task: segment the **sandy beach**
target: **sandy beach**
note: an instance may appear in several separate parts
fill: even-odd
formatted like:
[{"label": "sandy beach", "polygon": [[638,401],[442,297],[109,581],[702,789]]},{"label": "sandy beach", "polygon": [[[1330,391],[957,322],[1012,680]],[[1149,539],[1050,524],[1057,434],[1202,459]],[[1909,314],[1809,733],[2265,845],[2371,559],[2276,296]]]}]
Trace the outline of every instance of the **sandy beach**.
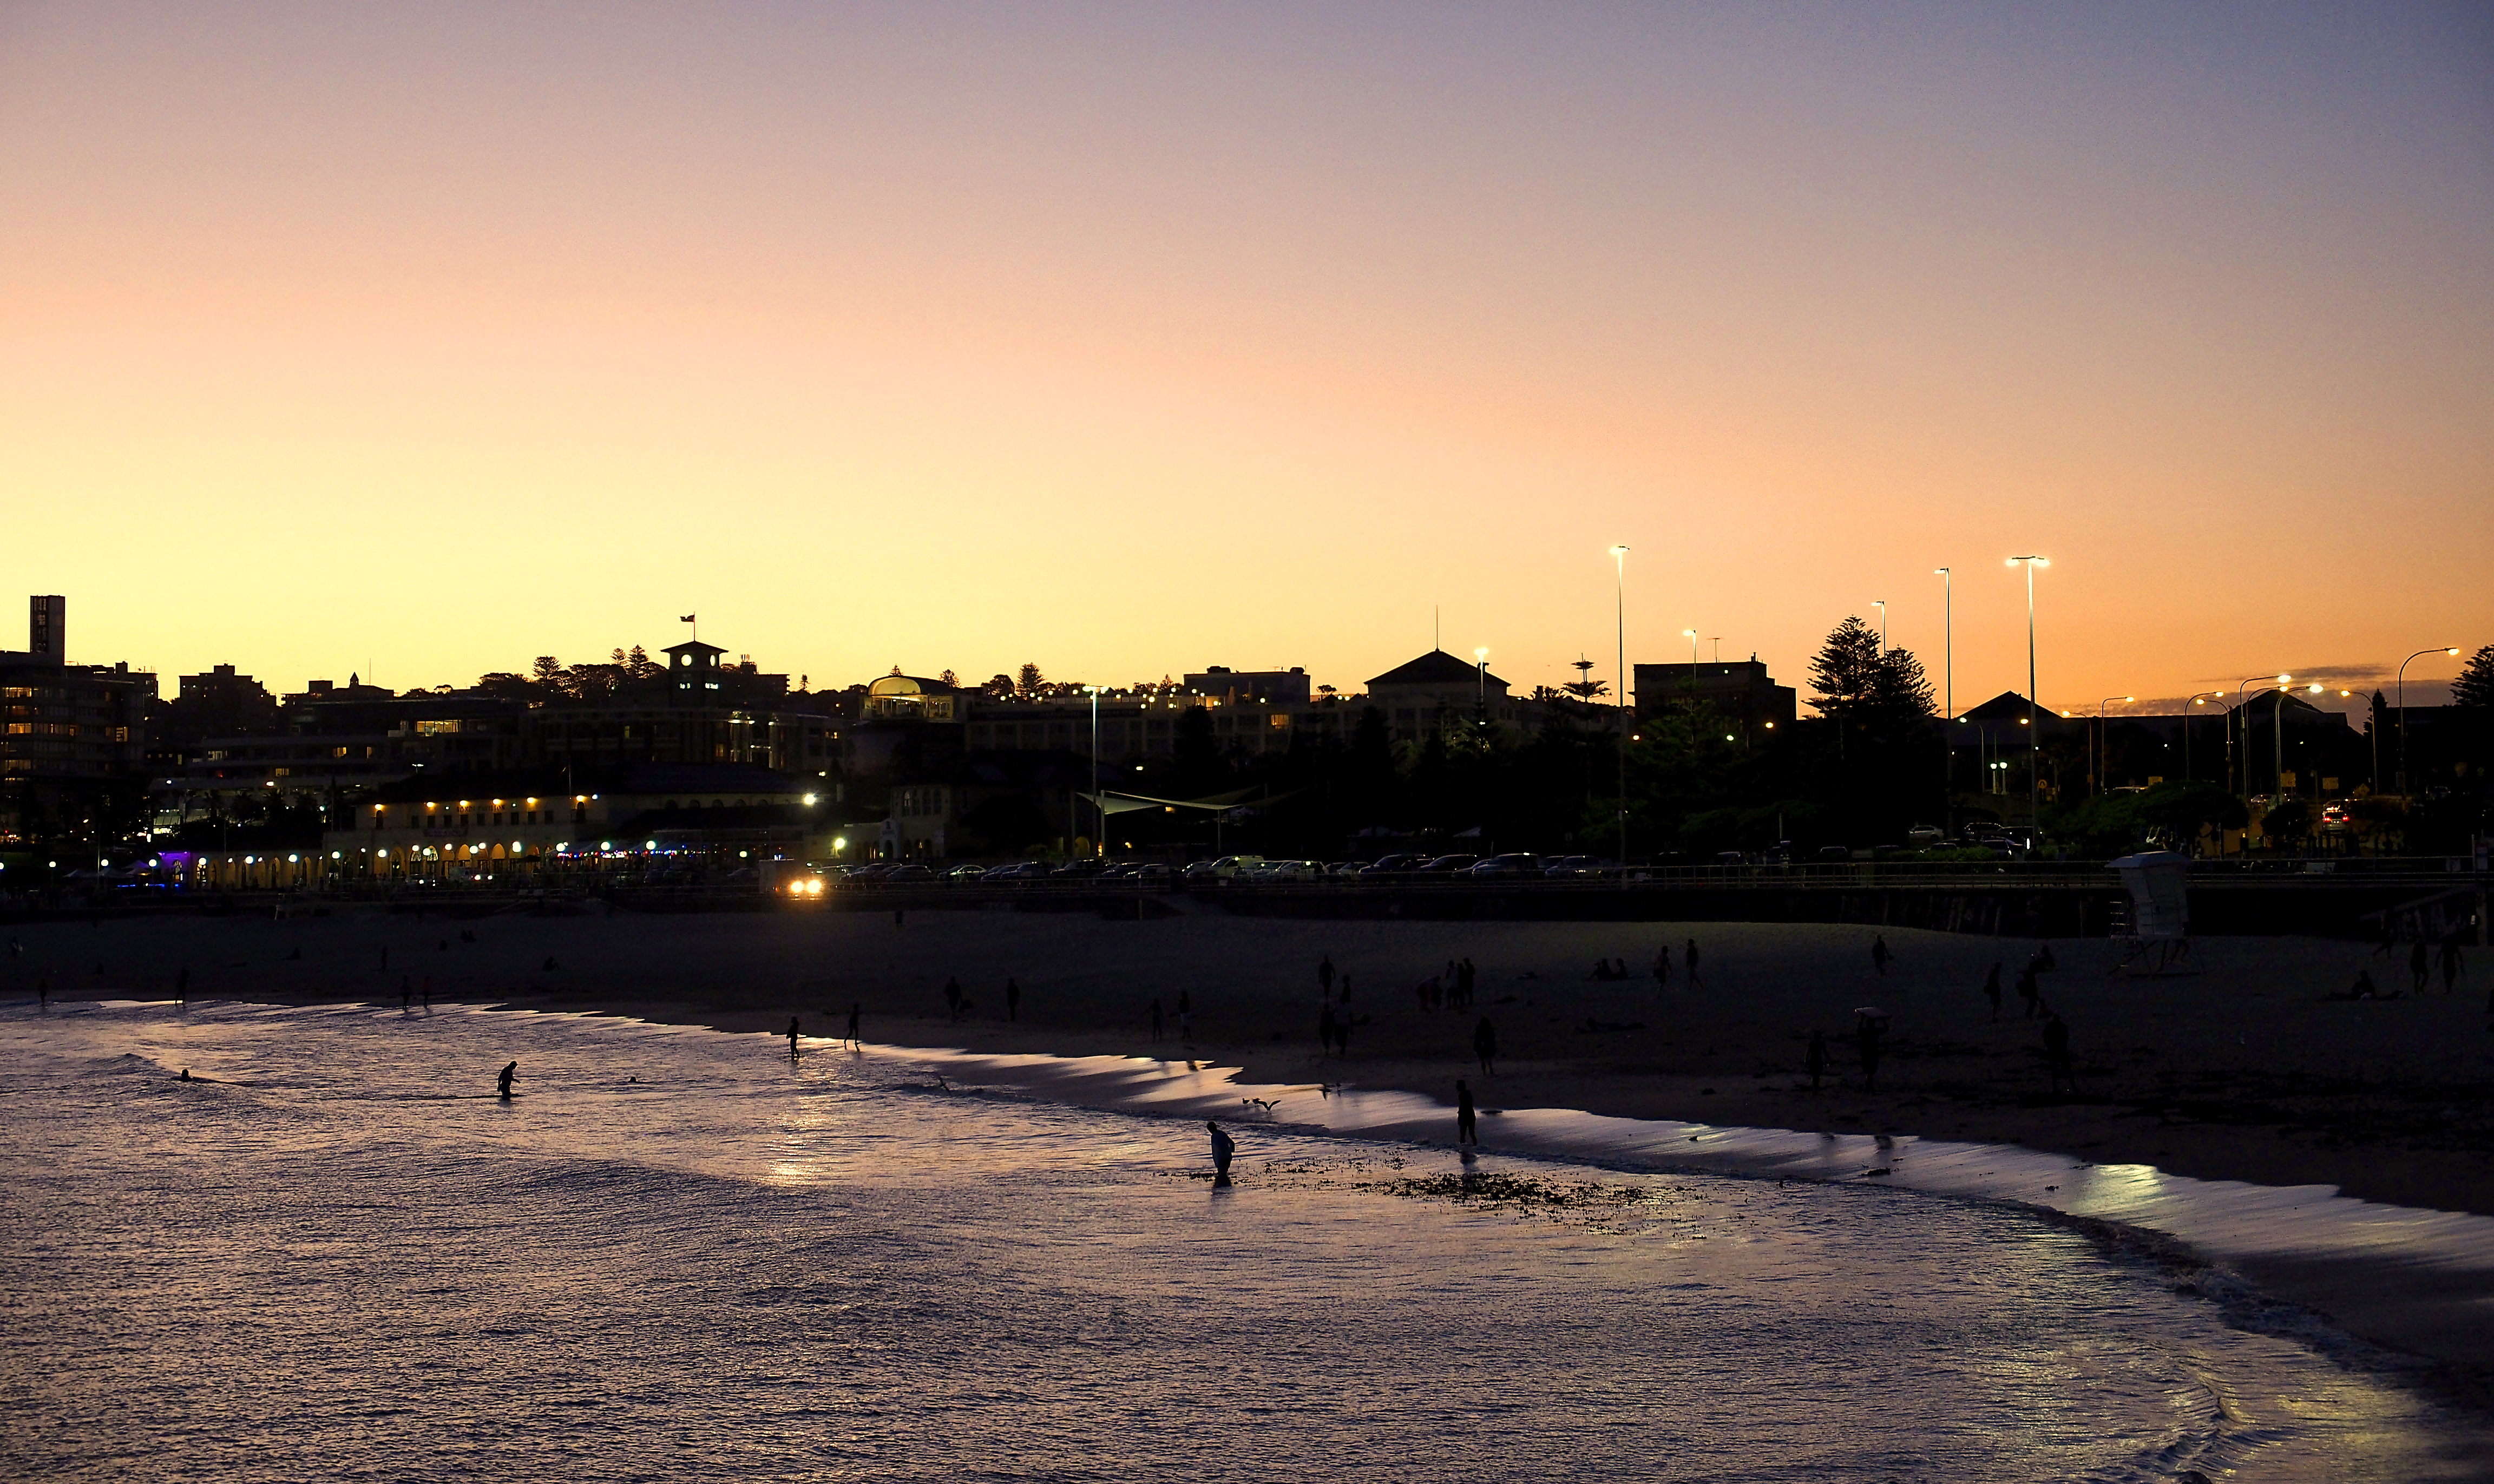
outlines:
[{"label": "sandy beach", "polygon": [[[2016,1142],[2205,1178],[2334,1186],[2357,1197],[2494,1215],[2494,1045],[2482,998],[2494,965],[2474,954],[2456,993],[2356,1003],[2325,1000],[2366,970],[2384,990],[2408,989],[2408,967],[2358,944],[2297,938],[2204,940],[2192,977],[2110,977],[2114,950],[2104,940],[2056,941],[2041,989],[2069,1024],[2080,1094],[2049,1095],[2037,1022],[2024,1018],[2013,983],[2037,943],[1887,929],[1888,972],[1873,968],[1871,928],[1819,925],[1314,922],[1238,917],[1202,903],[1189,914],[1142,922],[994,911],[837,912],[459,917],[340,907],[332,915],[20,924],[8,928],[7,993],[166,998],[187,968],[194,998],[392,1000],[429,984],[435,999],[610,1012],[742,1031],[837,1035],[853,1003],[874,1042],[988,1051],[1150,1054],[1235,1065],[1254,1082],[1351,1082],[1451,1098],[1454,1077],[1472,1075],[1484,1103],[1752,1126]],[[1347,1058],[1320,1050],[1318,963],[1326,957],[1349,979],[1354,1027]],[[1893,1015],[1875,1093],[1866,1092],[1846,1033],[1870,1004]],[[1414,986],[1465,956],[1478,966],[1475,1009],[1424,1010]],[[1477,1077],[1470,1043],[1483,1015],[1498,1030],[1496,1075]],[[1832,1065],[1816,1092],[1802,1070],[1810,1029],[1828,1033]],[[1658,993],[1647,969],[1662,943],[1675,949],[1670,987]],[[1991,964],[2002,964],[2003,1007],[1994,1020],[1980,987]],[[1596,958],[1627,959],[1629,982],[1591,979]],[[945,984],[958,979],[970,1005],[958,1020],[946,1015]],[[1690,936],[1701,946],[1699,984],[1680,964]],[[1178,1041],[1179,995],[1192,1003],[1192,1044]],[[1164,1002],[1165,1037],[1151,1041],[1149,1004]],[[1007,1019],[1006,980],[1022,989],[1019,1020]]]}]

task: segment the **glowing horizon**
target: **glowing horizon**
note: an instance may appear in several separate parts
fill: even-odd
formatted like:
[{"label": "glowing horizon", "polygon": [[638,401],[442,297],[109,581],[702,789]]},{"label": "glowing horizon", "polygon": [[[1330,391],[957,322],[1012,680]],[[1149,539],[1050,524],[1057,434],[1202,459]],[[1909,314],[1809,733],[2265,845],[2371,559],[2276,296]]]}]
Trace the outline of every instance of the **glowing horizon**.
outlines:
[{"label": "glowing horizon", "polygon": [[[1489,649],[1515,688],[1612,673],[1612,557],[1625,543],[1629,663],[1675,661],[1691,627],[1796,687],[1826,631],[1884,596],[1890,635],[1942,681],[1941,578],[1954,568],[1957,706],[2025,686],[2023,575],[2003,560],[2035,551],[2042,702],[2084,712],[2110,693],[2166,702],[2280,668],[2365,694],[2414,649],[2494,641],[2494,23],[2463,8],[2340,12],[1645,11],[813,9],[358,12],[25,6],[0,16],[0,471],[14,538],[0,546],[0,648],[27,592],[68,593],[72,656],[187,674],[228,661],[283,691],[357,672],[400,690],[676,640],[693,611],[706,638],[825,689],[901,668],[975,681],[1035,659],[1051,678],[1119,684],[1195,670],[1299,665],[1345,691],[1429,648]],[[2463,661],[2413,664],[2410,701]]]}]

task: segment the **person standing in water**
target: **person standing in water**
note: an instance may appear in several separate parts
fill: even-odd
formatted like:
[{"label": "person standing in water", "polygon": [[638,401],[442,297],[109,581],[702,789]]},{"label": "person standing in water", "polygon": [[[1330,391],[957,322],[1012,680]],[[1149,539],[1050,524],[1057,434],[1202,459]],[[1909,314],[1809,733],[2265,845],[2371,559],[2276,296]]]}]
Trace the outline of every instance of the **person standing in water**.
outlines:
[{"label": "person standing in water", "polygon": [[854,1002],[848,1016],[846,1031],[846,1041],[852,1045],[862,1045],[860,1028],[862,1007],[859,1002]]},{"label": "person standing in water", "polygon": [[801,1029],[799,1017],[793,1016],[785,1034],[789,1044],[789,1053],[792,1065],[798,1063],[800,1052],[800,1041]]},{"label": "person standing in water", "polygon": [[513,1060],[501,1070],[497,1081],[499,1095],[502,1100],[508,1101],[513,1097],[513,1083],[516,1076],[517,1061]]},{"label": "person standing in water", "polygon": [[1233,1138],[1219,1128],[1217,1122],[1207,1120],[1212,1155],[1215,1166],[1215,1186],[1227,1186],[1231,1184],[1230,1167],[1236,1146]]},{"label": "person standing in water", "polygon": [[1476,1113],[1475,1100],[1466,1080],[1459,1078],[1457,1082],[1457,1105],[1458,1143],[1477,1145]]}]

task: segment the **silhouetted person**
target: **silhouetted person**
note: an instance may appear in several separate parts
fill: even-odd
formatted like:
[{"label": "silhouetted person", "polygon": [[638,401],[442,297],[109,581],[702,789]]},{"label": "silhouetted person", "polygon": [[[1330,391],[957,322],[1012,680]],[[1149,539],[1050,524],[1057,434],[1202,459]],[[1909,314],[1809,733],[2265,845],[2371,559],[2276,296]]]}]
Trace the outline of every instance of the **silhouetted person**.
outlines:
[{"label": "silhouetted person", "polygon": [[1477,1144],[1476,1112],[1474,1097],[1466,1081],[1459,1078],[1457,1082],[1457,1105],[1458,1143]]},{"label": "silhouetted person", "polygon": [[1497,1049],[1495,1029],[1488,1017],[1484,1016],[1479,1019],[1474,1034],[1474,1048],[1484,1075],[1494,1075],[1494,1061]]},{"label": "silhouetted person", "polygon": [[854,1001],[848,1016],[846,1031],[846,1041],[853,1045],[862,1045],[860,1027],[862,1006]]},{"label": "silhouetted person", "polygon": [[403,976],[401,988],[402,998],[402,1012],[404,1015],[411,1013],[412,1005],[412,986],[407,978]]},{"label": "silhouetted person", "polygon": [[1329,998],[1321,1010],[1319,1025],[1321,1044],[1328,1054],[1332,1052],[1338,1034],[1338,1023]]},{"label": "silhouetted person", "polygon": [[2040,944],[2028,966],[2031,971],[2038,973],[2053,971],[2057,966],[2056,961],[2048,943]]},{"label": "silhouetted person", "polygon": [[1666,945],[1658,951],[1652,965],[1652,974],[1659,993],[1668,988],[1671,965],[1670,948]]},{"label": "silhouetted person", "polygon": [[39,1008],[47,1009],[48,1003],[48,977],[39,977]]},{"label": "silhouetted person", "polygon": [[1828,1065],[1829,1055],[1824,1035],[1821,1030],[1814,1029],[1810,1032],[1805,1054],[1805,1064],[1813,1093],[1820,1090],[1821,1081]]},{"label": "silhouetted person", "polygon": [[2420,995],[2427,989],[2430,977],[2428,951],[2420,935],[2413,945],[2410,956],[2410,967],[2412,978],[2412,992]]},{"label": "silhouetted person", "polygon": [[789,1043],[789,1053],[793,1065],[799,1060],[801,1028],[799,1017],[792,1016],[790,1024],[785,1034]]},{"label": "silhouetted person", "polygon": [[1005,992],[1005,999],[1008,1010],[1009,1021],[1018,1021],[1018,1009],[1021,996],[1017,980],[1009,977]]},{"label": "silhouetted person", "polygon": [[2034,964],[2030,962],[2022,972],[2017,982],[2017,990],[2024,1004],[2024,1018],[2034,1018],[2041,1008],[2040,988]]},{"label": "silhouetted person", "polygon": [[1877,1021],[1865,1018],[1856,1030],[1855,1039],[1866,1092],[1875,1091],[1875,1077],[1881,1058],[1884,1031]]},{"label": "silhouetted person", "polygon": [[1692,987],[1701,986],[1703,983],[1699,968],[1700,955],[1697,941],[1691,937],[1687,940],[1684,960],[1686,971]]},{"label": "silhouetted person", "polygon": [[183,1068],[177,1079],[186,1082],[194,1080],[188,1069]]},{"label": "silhouetted person", "polygon": [[1328,954],[1322,959],[1317,971],[1322,993],[1325,998],[1330,999],[1336,972]]},{"label": "silhouetted person", "polygon": [[1892,957],[1891,952],[1885,943],[1883,935],[1876,935],[1870,950],[1870,956],[1876,972],[1880,977],[1884,977],[1886,968]]},{"label": "silhouetted person", "polygon": [[1156,1044],[1163,1039],[1164,1025],[1164,1013],[1162,1003],[1159,997],[1155,996],[1150,1003],[1150,1021],[1152,1042]]},{"label": "silhouetted person", "polygon": [[513,1097],[513,1083],[516,1076],[517,1061],[513,1060],[501,1070],[497,1081],[499,1096],[506,1102]]},{"label": "silhouetted person", "polygon": [[1207,1120],[1207,1124],[1215,1168],[1215,1186],[1225,1186],[1231,1183],[1229,1169],[1236,1147],[1233,1139],[1218,1127],[1218,1123]]},{"label": "silhouetted person", "polygon": [[1990,968],[1981,990],[1989,1002],[1992,1020],[1997,1020],[2002,1000],[2002,987],[2000,982],[2002,964],[1996,960]]},{"label": "silhouetted person", "polygon": [[2059,1093],[2066,1082],[2069,1093],[2075,1094],[2077,1090],[2069,1046],[2068,1027],[2056,1013],[2047,1012],[2042,1033],[2051,1092]]},{"label": "silhouetted person", "polygon": [[2464,965],[2460,939],[2455,934],[2445,939],[2439,954],[2440,966],[2446,996],[2454,993],[2457,981],[2464,976]]}]

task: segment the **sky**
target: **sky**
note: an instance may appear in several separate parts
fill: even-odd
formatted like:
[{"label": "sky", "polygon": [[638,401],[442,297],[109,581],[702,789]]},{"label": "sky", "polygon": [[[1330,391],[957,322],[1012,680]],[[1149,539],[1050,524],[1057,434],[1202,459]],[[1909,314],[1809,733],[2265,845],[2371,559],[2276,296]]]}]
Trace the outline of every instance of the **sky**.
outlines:
[{"label": "sky", "polygon": [[[1964,707],[2027,681],[2026,583],[2006,559],[2036,552],[2035,653],[2044,703],[2084,712],[2126,694],[2148,706],[2283,670],[2361,688],[2418,649],[2494,643],[2494,14],[2483,6],[873,5],[70,5],[0,0],[0,593],[67,593],[72,656],[181,674],[230,661],[283,691],[354,672],[401,689],[681,640],[687,631],[821,686],[948,669],[1121,683],[1205,668],[1296,666],[1347,690],[1442,641],[1521,688],[1614,671],[1622,599],[1628,662],[1758,654],[1786,684],[1846,615],[1880,621]],[[2460,662],[2431,654],[2409,667],[2412,701]]]}]

